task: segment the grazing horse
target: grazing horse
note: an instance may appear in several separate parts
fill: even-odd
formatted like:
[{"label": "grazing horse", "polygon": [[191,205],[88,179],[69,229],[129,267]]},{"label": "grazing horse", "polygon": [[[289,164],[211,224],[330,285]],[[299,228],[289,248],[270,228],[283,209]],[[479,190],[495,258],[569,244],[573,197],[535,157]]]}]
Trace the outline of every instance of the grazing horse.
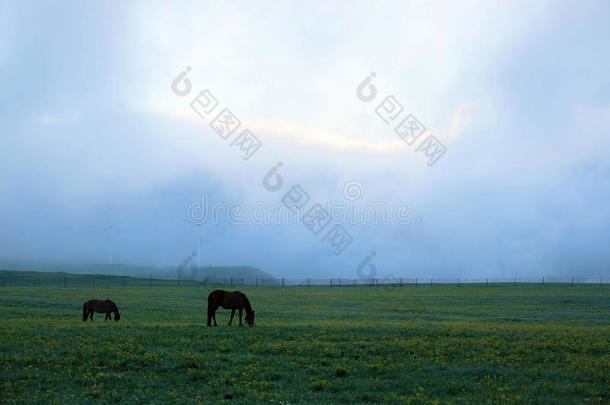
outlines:
[{"label": "grazing horse", "polygon": [[254,325],[254,312],[246,295],[238,291],[214,290],[208,297],[208,311],[207,326],[211,326],[212,319],[214,322],[214,326],[217,326],[215,315],[217,309],[221,307],[232,310],[231,317],[228,325],[231,325],[236,310],[239,310],[239,326],[242,326],[242,310],[246,309],[246,321],[250,327]]},{"label": "grazing horse", "polygon": [[114,320],[118,322],[120,318],[120,314],[116,305],[113,301],[109,300],[101,301],[103,300],[90,300],[85,302],[83,306],[83,321],[86,321],[89,316],[92,322],[94,312],[102,313],[106,314],[105,320],[112,319],[111,313],[114,313]]}]

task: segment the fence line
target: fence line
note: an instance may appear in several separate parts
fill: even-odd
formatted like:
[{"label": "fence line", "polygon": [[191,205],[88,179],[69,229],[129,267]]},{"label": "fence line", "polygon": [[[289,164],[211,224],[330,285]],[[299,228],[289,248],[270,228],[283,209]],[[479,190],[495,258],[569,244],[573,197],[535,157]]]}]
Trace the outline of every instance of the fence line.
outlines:
[{"label": "fence line", "polygon": [[120,287],[157,287],[166,286],[197,287],[211,285],[221,285],[226,287],[241,286],[264,287],[326,286],[334,288],[361,287],[407,287],[450,286],[461,287],[474,286],[478,287],[544,285],[587,285],[603,287],[608,284],[608,278],[600,277],[597,281],[591,278],[561,277],[489,278],[458,278],[454,279],[446,278],[397,278],[393,277],[362,279],[334,278],[251,278],[230,276],[226,277],[202,277],[198,279],[181,276],[175,278],[150,275],[146,278],[139,278],[123,276],[99,275],[87,275],[71,274],[67,276],[51,276],[45,277],[43,273],[21,277],[13,273],[6,277],[0,273],[0,287],[52,287],[65,288],[86,287],[97,288]]}]

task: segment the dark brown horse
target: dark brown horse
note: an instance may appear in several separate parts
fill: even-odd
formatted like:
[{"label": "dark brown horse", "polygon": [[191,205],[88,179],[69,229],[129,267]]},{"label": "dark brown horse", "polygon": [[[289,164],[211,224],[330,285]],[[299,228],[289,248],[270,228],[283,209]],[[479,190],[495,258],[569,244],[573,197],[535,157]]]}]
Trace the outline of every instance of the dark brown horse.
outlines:
[{"label": "dark brown horse", "polygon": [[86,321],[89,316],[92,322],[94,312],[102,313],[106,314],[105,320],[112,319],[111,313],[114,313],[114,320],[118,322],[120,318],[120,314],[116,305],[113,301],[107,300],[104,301],[100,300],[90,300],[85,302],[83,306],[83,321]]},{"label": "dark brown horse", "polygon": [[232,310],[231,317],[228,325],[231,325],[236,310],[239,310],[239,326],[242,326],[242,312],[244,308],[246,311],[246,321],[250,327],[254,325],[254,312],[248,299],[244,294],[238,291],[232,291],[216,290],[208,295],[208,311],[207,326],[211,326],[212,319],[215,327],[217,325],[215,315],[217,309],[221,307]]}]

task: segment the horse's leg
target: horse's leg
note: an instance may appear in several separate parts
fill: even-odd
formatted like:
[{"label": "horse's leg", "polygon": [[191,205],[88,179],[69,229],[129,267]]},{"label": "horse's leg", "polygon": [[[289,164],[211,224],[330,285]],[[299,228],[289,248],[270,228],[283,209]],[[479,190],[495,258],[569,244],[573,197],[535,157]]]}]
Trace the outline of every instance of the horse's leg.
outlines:
[{"label": "horse's leg", "polygon": [[239,326],[243,326],[242,321],[242,314],[243,308],[240,308],[239,311]]},{"label": "horse's leg", "polygon": [[110,312],[106,312],[105,321],[107,321],[110,317]]},{"label": "horse's leg", "polygon": [[91,310],[90,314],[90,318],[92,322],[93,320],[93,316],[95,311],[93,310]]},{"label": "horse's leg", "polygon": [[218,326],[217,323],[215,315],[216,315],[216,312],[214,312],[213,315],[214,326]]},{"label": "horse's leg", "polygon": [[235,313],[235,309],[232,309],[232,311],[229,323],[228,322],[228,326],[231,326],[233,318]]}]

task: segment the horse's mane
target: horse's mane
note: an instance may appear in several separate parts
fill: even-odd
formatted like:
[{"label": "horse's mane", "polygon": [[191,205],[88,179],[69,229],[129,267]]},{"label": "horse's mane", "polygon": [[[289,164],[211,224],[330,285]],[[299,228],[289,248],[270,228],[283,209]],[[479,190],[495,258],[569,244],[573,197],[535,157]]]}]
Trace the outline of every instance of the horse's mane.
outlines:
[{"label": "horse's mane", "polygon": [[107,299],[108,300],[104,300],[108,303],[111,304],[112,308],[112,310],[118,312],[118,308],[116,304],[112,301]]},{"label": "horse's mane", "polygon": [[244,298],[245,302],[245,307],[247,314],[252,313],[252,308],[249,300],[245,294],[241,292],[238,293]]}]

